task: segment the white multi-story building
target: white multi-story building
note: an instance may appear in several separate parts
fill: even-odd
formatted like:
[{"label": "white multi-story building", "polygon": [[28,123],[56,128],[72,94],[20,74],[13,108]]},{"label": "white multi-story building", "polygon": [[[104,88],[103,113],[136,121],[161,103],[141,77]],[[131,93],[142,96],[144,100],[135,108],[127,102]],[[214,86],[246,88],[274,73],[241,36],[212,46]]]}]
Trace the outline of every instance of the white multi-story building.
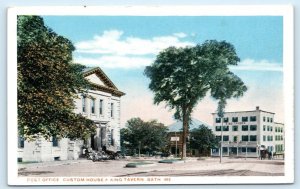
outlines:
[{"label": "white multi-story building", "polygon": [[[216,113],[213,113],[213,118],[214,122],[213,124],[214,132],[217,137],[221,142],[221,136],[223,135],[222,145],[223,155],[227,156],[231,155],[236,156],[259,157],[261,150],[268,150],[268,152],[279,154],[284,154],[284,125],[280,123],[274,123],[274,117],[275,113],[264,111],[259,109],[259,107],[256,107],[256,110],[250,111],[229,112],[225,112],[223,120],[220,119]],[[219,156],[219,149],[212,149],[212,156]]]},{"label": "white multi-story building", "polygon": [[18,148],[18,161],[30,162],[51,161],[57,160],[78,159],[82,152],[82,146],[85,145],[95,150],[101,149],[105,146],[109,150],[116,151],[120,150],[120,114],[121,98],[125,93],[120,91],[100,68],[96,67],[94,68],[88,68],[84,70],[84,77],[91,83],[91,90],[89,90],[87,94],[78,94],[78,98],[74,99],[75,101],[76,108],[74,112],[82,115],[94,121],[97,127],[95,135],[91,135],[87,141],[77,140],[73,141],[67,138],[63,138],[60,140],[56,140],[53,136],[49,142],[41,137],[35,141],[31,142],[21,140],[19,137]]}]

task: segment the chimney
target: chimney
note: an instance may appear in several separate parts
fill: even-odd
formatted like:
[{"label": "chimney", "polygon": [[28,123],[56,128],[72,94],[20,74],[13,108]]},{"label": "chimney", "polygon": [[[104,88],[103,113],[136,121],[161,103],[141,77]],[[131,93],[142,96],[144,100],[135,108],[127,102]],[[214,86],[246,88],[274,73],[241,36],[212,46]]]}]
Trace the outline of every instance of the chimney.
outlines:
[{"label": "chimney", "polygon": [[259,106],[256,106],[256,110],[259,110]]}]

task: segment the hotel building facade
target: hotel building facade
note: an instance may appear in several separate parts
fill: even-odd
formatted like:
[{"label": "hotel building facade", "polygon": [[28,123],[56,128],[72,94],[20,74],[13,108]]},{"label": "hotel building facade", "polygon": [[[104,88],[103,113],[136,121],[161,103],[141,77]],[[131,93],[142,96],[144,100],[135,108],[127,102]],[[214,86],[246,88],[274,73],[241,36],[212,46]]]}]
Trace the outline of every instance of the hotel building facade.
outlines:
[{"label": "hotel building facade", "polygon": [[18,162],[33,162],[52,161],[59,160],[78,159],[82,153],[82,148],[84,145],[94,150],[98,150],[105,146],[107,150],[116,151],[120,150],[120,120],[121,96],[126,94],[120,91],[100,68],[97,67],[93,68],[88,68],[84,70],[84,76],[89,82],[92,88],[84,95],[79,93],[74,101],[76,107],[74,113],[81,114],[87,118],[93,120],[97,127],[95,135],[91,135],[86,141],[78,140],[73,141],[67,138],[63,138],[58,141],[54,136],[50,140],[46,140],[42,137],[41,137],[34,141],[24,141],[19,136],[18,147]]},{"label": "hotel building facade", "polygon": [[[252,111],[226,112],[225,113],[222,121],[220,117],[218,117],[217,113],[213,113],[213,129],[216,136],[222,143],[223,156],[231,156],[254,157],[259,157],[262,150],[266,150],[274,154],[284,154],[284,124],[280,123],[274,122],[275,113],[264,111],[259,109],[257,106],[256,109]],[[219,156],[220,154],[219,149],[212,149],[211,156]],[[223,134],[223,140],[220,139]]]}]

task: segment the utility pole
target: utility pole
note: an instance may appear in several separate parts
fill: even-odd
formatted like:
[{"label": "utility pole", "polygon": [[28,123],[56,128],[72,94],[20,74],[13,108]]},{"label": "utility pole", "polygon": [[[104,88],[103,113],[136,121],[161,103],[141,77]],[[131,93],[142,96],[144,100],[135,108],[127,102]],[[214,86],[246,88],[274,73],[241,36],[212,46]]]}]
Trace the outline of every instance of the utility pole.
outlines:
[{"label": "utility pole", "polygon": [[220,150],[220,163],[222,163],[222,159],[223,147],[223,117],[221,117],[221,135]]},{"label": "utility pole", "polygon": [[175,141],[176,145],[175,150],[175,156],[177,159],[177,136],[175,131]]}]

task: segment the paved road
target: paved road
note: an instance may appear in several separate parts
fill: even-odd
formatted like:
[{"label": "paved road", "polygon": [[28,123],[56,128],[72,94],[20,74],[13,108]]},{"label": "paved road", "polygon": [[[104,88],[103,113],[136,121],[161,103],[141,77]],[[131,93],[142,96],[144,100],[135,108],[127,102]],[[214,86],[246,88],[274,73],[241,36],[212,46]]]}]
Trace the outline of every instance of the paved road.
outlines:
[{"label": "paved road", "polygon": [[284,160],[278,160],[236,159],[226,159],[226,157],[221,165],[218,159],[214,158],[208,158],[204,160],[192,160],[185,163],[167,164],[158,163],[157,159],[147,160],[154,163],[152,166],[135,168],[125,168],[125,165],[130,162],[143,161],[146,160],[113,160],[101,162],[93,162],[89,160],[66,161],[30,164],[19,164],[19,176],[58,177],[78,177],[82,176],[87,177],[105,177],[109,176],[114,177],[159,176],[280,176],[284,175]]}]

